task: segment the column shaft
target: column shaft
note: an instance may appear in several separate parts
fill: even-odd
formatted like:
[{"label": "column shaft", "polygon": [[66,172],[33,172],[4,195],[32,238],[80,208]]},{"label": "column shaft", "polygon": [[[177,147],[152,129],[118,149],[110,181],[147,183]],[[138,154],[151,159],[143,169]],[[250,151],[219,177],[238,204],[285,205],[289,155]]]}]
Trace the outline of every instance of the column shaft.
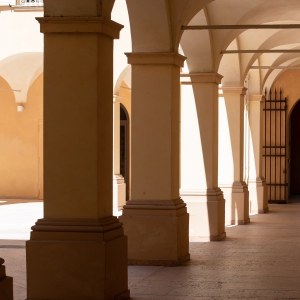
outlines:
[{"label": "column shaft", "polygon": [[[222,192],[218,186],[218,84],[220,83],[222,76],[215,73],[190,73],[181,77],[188,77],[188,81],[182,82],[182,117],[181,122],[185,132],[182,131],[181,156],[181,195],[187,203],[188,211],[190,214],[190,235],[196,238],[212,240],[221,240],[226,236],[225,229],[225,203]],[[184,103],[190,103],[191,108],[193,100],[197,114],[190,114]],[[192,115],[196,121],[199,130],[192,129],[195,125],[195,121],[191,121]],[[184,135],[190,135],[190,140],[184,139]],[[189,134],[194,131],[195,137]],[[196,175],[197,182],[193,179]]]},{"label": "column shaft", "polygon": [[262,176],[262,163],[263,129],[263,106],[264,96],[260,95],[250,95],[249,100],[248,116],[249,122],[250,133],[249,140],[250,145],[249,146],[249,158],[248,183],[249,193],[250,209],[252,213],[264,213],[268,212],[268,207],[267,188],[265,180]]},{"label": "column shaft", "polygon": [[112,152],[112,136],[113,112],[112,100],[113,39],[118,37],[122,26],[100,15],[98,7],[104,7],[107,1],[95,0],[87,4],[85,0],[71,1],[51,1],[45,0],[45,18],[38,18],[44,37],[45,48],[44,55],[44,181],[45,185],[44,204],[44,218],[37,221],[32,230],[30,239],[27,243],[27,289],[28,299],[125,299],[129,297],[127,285],[127,240],[123,233],[122,225],[117,218],[112,216]]},{"label": "column shaft", "polygon": [[128,237],[129,243],[129,264],[177,265],[189,259],[188,232],[188,216],[185,205],[179,197],[179,147],[180,83],[179,77],[180,69],[185,58],[175,53],[132,53],[127,55],[132,68],[132,111],[131,134],[131,198],[124,207],[123,215],[120,219],[124,225],[125,233]]},{"label": "column shaft", "polygon": [[221,87],[219,97],[219,185],[223,192],[226,200],[225,212],[225,223],[229,225],[238,224],[245,224],[249,223],[249,195],[248,188],[244,180],[244,122],[244,100],[246,92],[246,88],[242,87]]}]

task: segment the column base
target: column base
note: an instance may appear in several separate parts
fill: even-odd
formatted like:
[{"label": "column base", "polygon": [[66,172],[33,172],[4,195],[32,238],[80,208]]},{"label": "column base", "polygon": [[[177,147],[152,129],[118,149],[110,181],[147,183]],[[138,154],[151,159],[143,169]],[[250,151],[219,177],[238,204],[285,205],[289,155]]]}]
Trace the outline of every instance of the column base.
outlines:
[{"label": "column base", "polygon": [[32,229],[30,241],[26,242],[27,264],[27,291],[28,299],[40,300],[53,299],[83,299],[98,300],[129,299],[127,268],[127,239],[124,235],[122,225],[115,216],[99,220],[70,219],[66,220],[58,219],[40,219]]},{"label": "column base", "polygon": [[266,213],[269,211],[268,202],[268,195],[267,186],[265,180],[262,178],[258,178],[254,180],[248,180],[249,200],[250,209],[250,213],[254,214],[261,213]]},{"label": "column base", "polygon": [[181,190],[181,196],[187,204],[187,209],[190,216],[189,231],[191,240],[208,241],[220,241],[226,237],[225,226],[225,201],[223,196],[223,192],[218,188],[214,188],[203,191],[197,190]]},{"label": "column base", "polygon": [[5,262],[4,261],[1,257],[0,260],[0,299],[3,300],[13,300],[13,278],[8,276],[6,276],[5,267],[5,266],[1,265]]},{"label": "column base", "polygon": [[126,185],[124,179],[125,178],[121,175],[114,175],[113,178],[113,206],[114,214],[118,214],[118,211],[123,209],[123,207],[126,203]]},{"label": "column base", "polygon": [[249,193],[248,188],[246,183],[241,181],[237,181],[232,184],[228,185],[229,184],[220,184],[220,188],[222,189],[224,196],[225,200],[225,225],[244,225],[250,223],[249,212]]},{"label": "column base", "polygon": [[190,259],[189,252],[189,243],[188,232],[189,216],[186,210],[186,205],[181,199],[168,201],[166,200],[159,201],[153,200],[144,200],[139,201],[133,200],[128,201],[124,207],[123,214],[119,219],[123,223],[125,235],[128,236],[128,263],[132,265],[145,265],[168,266],[177,266]]}]

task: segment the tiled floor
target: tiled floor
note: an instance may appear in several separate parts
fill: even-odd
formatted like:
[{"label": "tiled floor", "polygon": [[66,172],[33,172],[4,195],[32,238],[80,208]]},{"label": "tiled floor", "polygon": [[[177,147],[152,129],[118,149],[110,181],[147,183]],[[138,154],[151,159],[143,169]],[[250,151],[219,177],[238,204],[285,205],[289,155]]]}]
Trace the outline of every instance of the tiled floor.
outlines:
[{"label": "tiled floor", "polygon": [[[151,267],[129,266],[129,286],[133,300],[184,300],[207,299],[300,299],[300,203],[295,202],[287,205],[269,205],[271,213],[260,215],[251,216],[251,223],[247,225],[235,226],[226,229],[227,237],[223,242],[190,243],[191,262],[179,267]],[[14,277],[14,291],[15,299],[26,299],[25,253],[24,242],[15,240],[19,238],[27,239],[28,228],[22,224],[33,224],[42,214],[42,203],[38,202],[0,205],[0,256],[6,260],[7,274]]]}]

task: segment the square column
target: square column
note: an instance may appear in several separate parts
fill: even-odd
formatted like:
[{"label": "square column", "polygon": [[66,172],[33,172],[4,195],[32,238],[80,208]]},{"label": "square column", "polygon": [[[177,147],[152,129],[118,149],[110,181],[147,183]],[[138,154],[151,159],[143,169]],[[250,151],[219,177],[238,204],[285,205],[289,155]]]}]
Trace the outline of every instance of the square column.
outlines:
[{"label": "square column", "polygon": [[250,95],[249,98],[248,119],[249,125],[249,135],[248,144],[249,142],[248,164],[249,164],[247,177],[248,177],[249,200],[250,202],[250,213],[264,213],[268,212],[268,205],[267,188],[265,180],[262,176],[262,157],[263,135],[263,102],[265,97],[261,95]]},{"label": "square column", "polygon": [[219,175],[219,185],[223,192],[226,200],[225,209],[225,224],[230,225],[238,224],[240,225],[250,223],[249,212],[249,194],[247,185],[244,181],[244,115],[245,97],[247,88],[241,87],[221,87],[219,91]]},{"label": "square column", "polygon": [[3,260],[5,259],[0,258],[0,299],[3,300],[13,300],[13,278],[8,276],[6,276],[5,266],[3,265],[5,261]]},{"label": "square column", "polygon": [[187,205],[190,216],[190,236],[195,239],[219,241],[223,239],[226,235],[225,230],[225,201],[222,192],[218,186],[218,86],[221,82],[222,76],[216,73],[192,73],[190,74],[182,74],[182,93],[181,122],[182,126],[181,133],[182,138],[181,145],[181,188],[180,193]]},{"label": "square column", "polygon": [[107,9],[107,1],[94,0],[60,1],[45,0],[45,18],[38,18],[44,37],[44,210],[44,218],[37,221],[32,228],[31,237],[26,246],[27,254],[27,288],[28,300],[57,299],[91,299],[96,300],[125,299],[129,298],[127,279],[127,240],[124,235],[122,225],[117,218],[112,216],[113,138],[113,107],[112,103],[113,89],[113,39],[118,38],[122,26],[101,15],[100,7]]},{"label": "square column", "polygon": [[132,66],[132,111],[131,134],[131,198],[124,207],[123,214],[120,219],[124,226],[125,233],[128,237],[128,250],[129,264],[146,265],[178,265],[185,261],[189,260],[189,250],[188,227],[189,219],[185,204],[179,196],[179,155],[180,101],[180,70],[186,58],[176,53],[130,53],[127,60]]}]

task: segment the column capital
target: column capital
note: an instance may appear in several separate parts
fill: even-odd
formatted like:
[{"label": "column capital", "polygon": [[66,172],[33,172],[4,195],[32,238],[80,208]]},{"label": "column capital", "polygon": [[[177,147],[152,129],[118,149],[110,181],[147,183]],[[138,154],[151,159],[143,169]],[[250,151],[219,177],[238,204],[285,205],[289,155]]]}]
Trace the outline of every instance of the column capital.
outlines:
[{"label": "column capital", "polygon": [[229,94],[233,94],[246,95],[247,89],[246,87],[229,87],[223,86],[219,88],[219,96],[221,96]]},{"label": "column capital", "polygon": [[186,57],[183,56],[177,53],[160,52],[156,53],[147,53],[138,52],[134,53],[125,53],[128,59],[128,64],[135,65],[174,65],[179,67],[183,67]]},{"label": "column capital", "polygon": [[97,33],[105,35],[114,39],[118,39],[120,31],[124,26],[104,17],[41,17],[36,19],[40,24],[40,31],[43,33]]},{"label": "column capital", "polygon": [[220,84],[223,77],[222,75],[212,72],[214,73],[195,73],[181,74],[180,77],[183,78],[190,78],[190,81],[182,81],[181,84],[203,83],[215,83]]},{"label": "column capital", "polygon": [[254,101],[263,102],[265,100],[265,96],[263,95],[249,95],[249,101]]}]

